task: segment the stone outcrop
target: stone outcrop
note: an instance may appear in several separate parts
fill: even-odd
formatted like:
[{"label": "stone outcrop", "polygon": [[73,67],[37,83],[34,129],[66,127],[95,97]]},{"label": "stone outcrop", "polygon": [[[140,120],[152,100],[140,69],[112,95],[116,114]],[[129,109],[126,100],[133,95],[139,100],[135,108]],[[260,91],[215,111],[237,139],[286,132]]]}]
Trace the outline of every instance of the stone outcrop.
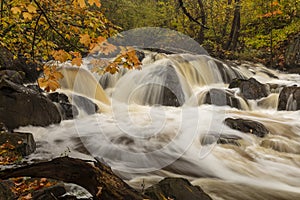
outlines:
[{"label": "stone outcrop", "polygon": [[270,132],[268,130],[262,123],[256,121],[245,119],[237,118],[239,119],[227,118],[226,118],[224,122],[226,125],[233,129],[246,133],[248,133],[256,135],[258,137],[263,137]]},{"label": "stone outcrop", "polygon": [[299,110],[300,108],[300,87],[294,86],[290,86],[292,87],[284,87],[280,93],[278,103],[278,110],[283,110],[292,111]]},{"label": "stone outcrop", "polygon": [[165,178],[157,184],[150,187],[146,189],[145,194],[150,197],[151,200],[152,200],[178,199],[199,200],[211,200],[211,197],[204,192],[199,186],[193,186],[188,180],[181,178]]},{"label": "stone outcrop", "polygon": [[8,129],[13,129],[22,126],[32,125],[37,126],[47,126],[51,124],[60,123],[61,119],[59,112],[57,108],[47,97],[42,94],[24,86],[13,82],[4,78],[0,78],[0,122],[2,122],[6,125]]},{"label": "stone outcrop", "polygon": [[239,88],[242,96],[247,99],[259,99],[265,97],[267,97],[270,93],[267,85],[265,85],[259,82],[255,79],[253,78],[251,78],[247,80],[241,79],[235,79],[230,83],[229,88]]},{"label": "stone outcrop", "polygon": [[242,105],[240,101],[244,100],[241,97],[240,99],[236,97],[235,96],[233,91],[227,90],[218,89],[212,88],[214,89],[210,89],[207,93],[204,102],[206,104],[211,104],[219,106],[224,106],[229,105],[227,106],[233,107],[238,109],[242,109]]}]

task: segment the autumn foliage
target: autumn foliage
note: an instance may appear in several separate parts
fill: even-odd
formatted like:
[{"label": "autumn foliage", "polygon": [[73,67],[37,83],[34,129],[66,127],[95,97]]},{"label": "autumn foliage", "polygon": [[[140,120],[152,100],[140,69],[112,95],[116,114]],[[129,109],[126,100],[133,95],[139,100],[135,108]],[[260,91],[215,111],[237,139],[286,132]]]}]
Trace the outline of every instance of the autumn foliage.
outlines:
[{"label": "autumn foliage", "polygon": [[[21,56],[39,63],[43,63],[44,76],[38,80],[39,84],[48,91],[53,91],[59,87],[58,80],[63,77],[56,69],[56,65],[63,62],[70,61],[72,65],[81,66],[83,56],[93,53],[101,52],[106,55],[116,50],[118,48],[106,41],[108,38],[116,34],[120,28],[112,24],[104,15],[101,10],[101,2],[98,0],[75,0],[71,1],[49,0],[14,0],[10,1],[2,0],[0,2],[1,13],[0,18],[0,45],[5,47],[11,51],[16,57]],[[95,65],[93,71],[100,73],[108,72],[113,73],[117,72],[122,65],[128,68],[138,68],[140,64],[134,52],[131,48],[129,52],[122,51],[115,61],[103,62],[99,66],[99,62],[92,61]],[[46,62],[50,60],[54,60],[58,62]],[[120,56],[125,58],[120,62]]]}]

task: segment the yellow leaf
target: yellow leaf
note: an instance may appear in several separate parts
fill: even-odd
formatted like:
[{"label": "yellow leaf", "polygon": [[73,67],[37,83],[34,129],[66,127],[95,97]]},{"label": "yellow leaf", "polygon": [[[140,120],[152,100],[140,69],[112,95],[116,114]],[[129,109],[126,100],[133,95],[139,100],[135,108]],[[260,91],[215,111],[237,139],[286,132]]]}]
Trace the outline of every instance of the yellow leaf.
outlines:
[{"label": "yellow leaf", "polygon": [[74,58],[73,57],[72,64],[73,65],[81,66],[82,62],[82,58],[78,57]]},{"label": "yellow leaf", "polygon": [[22,12],[20,8],[18,7],[15,7],[11,8],[12,13],[14,14],[18,14]]},{"label": "yellow leaf", "polygon": [[32,19],[32,15],[30,13],[26,12],[24,12],[23,15],[24,19],[32,20],[30,19]]},{"label": "yellow leaf", "polygon": [[36,9],[37,11],[37,9],[34,5],[30,4],[26,7],[26,8],[29,13],[37,13]]},{"label": "yellow leaf", "polygon": [[85,8],[86,6],[85,0],[77,0],[77,1],[79,4],[80,8]]},{"label": "yellow leaf", "polygon": [[52,74],[53,77],[58,80],[63,78],[64,77],[62,73],[58,71],[54,71]]},{"label": "yellow leaf", "polygon": [[94,3],[97,7],[101,7],[101,4],[99,0],[88,0],[88,3],[92,6]]},{"label": "yellow leaf", "polygon": [[91,43],[91,39],[89,35],[90,34],[82,34],[81,33],[79,42],[87,47],[89,47],[90,43]]}]

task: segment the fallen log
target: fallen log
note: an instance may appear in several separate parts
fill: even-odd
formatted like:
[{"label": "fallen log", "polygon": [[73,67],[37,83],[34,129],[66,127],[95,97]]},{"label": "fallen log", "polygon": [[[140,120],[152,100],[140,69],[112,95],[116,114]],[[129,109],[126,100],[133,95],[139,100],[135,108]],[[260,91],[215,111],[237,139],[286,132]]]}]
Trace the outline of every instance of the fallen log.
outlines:
[{"label": "fallen log", "polygon": [[[6,179],[16,177],[20,177],[45,178],[49,178],[58,180],[69,183],[73,183],[78,185],[86,189],[92,195],[95,200],[101,199],[102,200],[114,199],[131,200],[141,200],[146,198],[142,194],[132,188],[127,184],[120,178],[115,175],[112,171],[110,167],[98,161],[97,162],[90,161],[85,161],[78,159],[67,157],[59,157],[61,158],[56,158],[50,161],[38,163],[14,169],[7,169],[0,172],[0,179]],[[94,162],[94,165],[90,163],[90,162]]]}]

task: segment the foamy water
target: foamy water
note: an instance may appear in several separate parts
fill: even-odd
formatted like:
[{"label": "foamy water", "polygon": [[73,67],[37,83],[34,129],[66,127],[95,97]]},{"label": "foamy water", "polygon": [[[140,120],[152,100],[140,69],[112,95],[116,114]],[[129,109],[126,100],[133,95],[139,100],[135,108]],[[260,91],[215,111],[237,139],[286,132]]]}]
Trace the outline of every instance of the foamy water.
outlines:
[{"label": "foamy water", "polygon": [[[283,85],[300,84],[300,75],[288,75],[267,69],[262,66],[256,66],[244,65],[233,68],[224,64],[221,72],[215,61],[207,56],[196,56],[184,54],[184,55],[161,56],[155,60],[149,61],[143,70],[127,72],[124,76],[116,78],[108,77],[108,83],[112,79],[106,91],[109,95],[102,97],[98,95],[96,99],[109,98],[111,103],[105,104],[98,102],[104,112],[88,116],[82,112],[77,119],[64,121],[57,125],[52,125],[46,128],[29,126],[20,128],[20,131],[28,131],[33,133],[38,145],[37,151],[28,159],[48,159],[63,155],[88,159],[95,157],[102,157],[115,171],[120,176],[135,188],[140,189],[143,182],[148,186],[167,176],[176,176],[188,178],[194,185],[199,185],[215,199],[275,199],[297,199],[300,195],[300,132],[299,111],[276,111],[278,94],[274,93],[262,100],[248,102],[248,109],[240,110],[226,106],[201,105],[201,93],[209,88],[226,88],[228,84],[224,78],[224,72],[227,78],[242,77],[247,78],[254,77],[261,82]],[[180,80],[179,84],[183,92],[184,102],[181,107],[172,107],[155,105],[155,101],[160,101],[161,87],[152,88],[151,84],[165,85],[170,79],[164,75],[159,69],[168,64],[174,68]],[[266,126],[270,132],[266,137],[260,138],[250,134],[246,134],[229,128],[222,122],[228,117],[250,119],[260,122]],[[239,146],[228,144],[216,144],[220,135],[239,139]],[[91,84],[96,84],[81,79],[77,79],[84,87],[74,89],[79,93]],[[210,144],[204,145],[202,141],[209,137],[214,139]],[[275,79],[262,72],[266,70],[280,78]],[[156,76],[160,71],[162,75]],[[149,101],[152,106],[148,106]]]}]

